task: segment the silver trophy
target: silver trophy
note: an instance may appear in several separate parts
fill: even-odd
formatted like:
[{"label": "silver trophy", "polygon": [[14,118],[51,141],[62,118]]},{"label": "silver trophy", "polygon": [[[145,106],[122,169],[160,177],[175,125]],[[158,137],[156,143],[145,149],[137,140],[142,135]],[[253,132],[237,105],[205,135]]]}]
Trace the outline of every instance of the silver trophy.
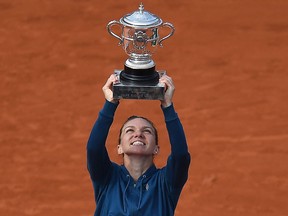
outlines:
[{"label": "silver trophy", "polygon": [[[118,21],[115,20],[108,22],[107,29],[110,34],[119,40],[119,45],[121,45],[129,57],[125,62],[123,70],[116,70],[114,71],[119,81],[113,85],[113,97],[116,99],[136,99],[161,100],[164,96],[164,85],[159,82],[159,78],[167,72],[163,70],[159,71],[155,71],[155,63],[152,59],[152,54],[154,54],[158,46],[162,47],[162,42],[173,35],[175,30],[173,25],[167,22],[163,22],[159,17],[145,10],[143,4],[141,3],[138,10],[124,16]],[[159,31],[161,27],[167,27],[171,29],[167,36],[160,38]],[[115,31],[114,25],[120,27],[121,32],[120,36],[113,32],[112,27]]]}]

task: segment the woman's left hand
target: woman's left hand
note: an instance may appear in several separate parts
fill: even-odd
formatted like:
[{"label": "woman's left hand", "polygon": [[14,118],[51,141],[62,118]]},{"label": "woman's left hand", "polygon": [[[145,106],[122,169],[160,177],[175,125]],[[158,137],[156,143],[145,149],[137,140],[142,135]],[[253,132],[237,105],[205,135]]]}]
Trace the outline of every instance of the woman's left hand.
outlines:
[{"label": "woman's left hand", "polygon": [[175,88],[172,78],[166,75],[163,75],[159,80],[160,83],[164,83],[165,85],[165,90],[164,99],[159,101],[161,101],[162,108],[163,107],[167,107],[171,105],[172,103],[173,96],[174,94]]}]

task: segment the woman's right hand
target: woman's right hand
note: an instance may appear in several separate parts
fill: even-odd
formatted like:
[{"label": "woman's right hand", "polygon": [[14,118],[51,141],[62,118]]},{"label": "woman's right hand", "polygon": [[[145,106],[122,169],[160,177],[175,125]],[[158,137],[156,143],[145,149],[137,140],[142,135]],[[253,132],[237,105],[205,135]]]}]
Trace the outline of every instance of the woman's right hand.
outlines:
[{"label": "woman's right hand", "polygon": [[114,99],[113,96],[113,85],[117,80],[117,78],[115,74],[112,74],[108,79],[105,84],[102,88],[102,90],[104,94],[106,100],[113,103],[118,103],[119,101],[118,99]]}]

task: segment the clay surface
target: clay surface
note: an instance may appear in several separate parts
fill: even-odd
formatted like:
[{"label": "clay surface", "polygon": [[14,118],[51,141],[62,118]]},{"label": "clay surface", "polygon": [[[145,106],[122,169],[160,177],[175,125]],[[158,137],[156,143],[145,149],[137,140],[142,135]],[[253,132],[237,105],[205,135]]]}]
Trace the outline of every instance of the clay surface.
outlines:
[{"label": "clay surface", "polygon": [[[177,216],[287,216],[288,178],[287,168],[288,160],[288,60],[288,0],[265,1],[261,0],[248,1],[244,0],[179,0],[143,1],[145,9],[161,17],[164,22],[171,22],[176,28],[175,34],[163,43],[163,48],[159,48],[153,58],[158,70],[165,70],[173,78],[176,88],[174,103],[185,129],[190,151],[193,157],[188,181],[181,196],[176,212]],[[122,69],[127,56],[114,38],[106,30],[107,23],[137,9],[140,2],[129,0],[122,1],[108,0],[63,0],[59,1],[21,0],[6,1],[0,0],[0,190],[0,215],[7,216],[92,216],[95,206],[92,186],[86,167],[86,143],[92,126],[104,102],[104,98],[101,89],[109,75],[116,69]],[[108,138],[107,145],[112,160],[121,163],[121,158],[116,154],[118,131],[124,120],[132,114],[143,115],[155,122],[159,131],[161,151],[155,161],[158,167],[164,166],[170,149],[159,101],[122,100]],[[167,32],[163,29],[163,37]]]}]

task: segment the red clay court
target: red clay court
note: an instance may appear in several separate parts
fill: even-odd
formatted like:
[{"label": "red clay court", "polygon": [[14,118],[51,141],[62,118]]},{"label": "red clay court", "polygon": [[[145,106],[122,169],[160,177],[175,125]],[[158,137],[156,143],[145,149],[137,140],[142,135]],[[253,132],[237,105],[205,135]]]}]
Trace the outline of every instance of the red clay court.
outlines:
[{"label": "red clay court", "polygon": [[[288,160],[288,22],[288,0],[267,1],[263,0],[222,0],[206,1],[187,0],[181,1],[163,0],[153,1],[143,1],[145,9],[159,16],[166,22],[170,22],[177,28],[174,36],[163,42],[164,47],[158,49],[153,58],[157,65],[157,69],[164,69],[174,80],[176,87],[174,103],[185,129],[190,151],[193,157],[188,181],[181,196],[176,212],[177,216],[287,216],[288,178],[287,168]],[[86,143],[92,126],[104,101],[101,89],[107,78],[116,69],[122,69],[127,56],[114,38],[109,35],[106,29],[107,23],[137,9],[140,2],[129,0],[122,1],[64,0],[59,1],[19,0],[8,1],[0,0],[0,158],[0,216],[92,216],[95,208],[92,185],[86,167]],[[114,121],[108,141],[111,159],[120,163],[121,159],[116,153],[118,131],[123,121],[132,114],[144,115],[154,121],[159,131],[161,151],[155,162],[160,167],[164,165],[169,152],[168,140],[159,101],[122,100]]]}]

